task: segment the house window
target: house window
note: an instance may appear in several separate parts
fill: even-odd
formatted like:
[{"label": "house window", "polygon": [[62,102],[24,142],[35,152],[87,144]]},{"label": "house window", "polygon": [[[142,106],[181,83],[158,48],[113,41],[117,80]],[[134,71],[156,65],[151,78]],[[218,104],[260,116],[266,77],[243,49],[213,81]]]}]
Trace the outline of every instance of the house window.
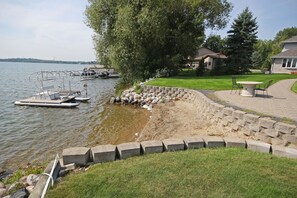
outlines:
[{"label": "house window", "polygon": [[291,67],[292,59],[288,59],[287,63],[287,67]]},{"label": "house window", "polygon": [[295,68],[297,65],[297,59],[293,59],[292,66],[293,67]]},{"label": "house window", "polygon": [[282,67],[286,67],[286,65],[287,59],[283,59]]}]

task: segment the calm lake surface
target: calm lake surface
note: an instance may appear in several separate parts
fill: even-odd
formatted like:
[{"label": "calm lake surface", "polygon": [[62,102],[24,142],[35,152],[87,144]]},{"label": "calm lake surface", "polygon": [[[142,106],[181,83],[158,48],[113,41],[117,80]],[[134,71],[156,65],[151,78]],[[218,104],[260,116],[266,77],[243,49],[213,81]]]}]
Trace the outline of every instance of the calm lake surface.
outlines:
[{"label": "calm lake surface", "polygon": [[22,63],[8,63],[0,62],[0,88],[1,92],[0,97],[0,167],[5,168],[17,167],[36,160],[42,161],[52,159],[55,154],[70,146],[82,146],[87,145],[88,137],[94,127],[100,124],[99,114],[104,111],[104,105],[114,93],[114,88],[118,79],[97,79],[86,81],[81,81],[79,77],[69,77],[69,79],[63,78],[64,83],[67,90],[70,82],[72,90],[83,90],[83,85],[87,83],[88,89],[88,94],[91,98],[90,103],[82,103],[76,108],[70,109],[15,106],[14,101],[26,98],[31,96],[38,91],[41,85],[32,73],[41,71],[60,70],[82,70],[86,65],[58,64]]}]

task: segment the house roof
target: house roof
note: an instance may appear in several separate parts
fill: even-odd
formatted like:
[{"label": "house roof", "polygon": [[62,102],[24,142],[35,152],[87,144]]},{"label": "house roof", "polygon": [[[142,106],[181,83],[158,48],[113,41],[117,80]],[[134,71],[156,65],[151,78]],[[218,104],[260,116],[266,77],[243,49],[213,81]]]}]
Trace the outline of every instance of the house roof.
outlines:
[{"label": "house roof", "polygon": [[197,52],[196,56],[204,56],[208,54],[215,54],[215,52],[205,47],[200,47],[198,50],[198,54]]},{"label": "house roof", "polygon": [[202,47],[198,49],[198,53],[195,55],[194,60],[202,60],[200,59],[208,57],[217,58],[225,59],[227,58],[224,54],[220,53],[217,53],[205,47]]},{"label": "house roof", "polygon": [[223,54],[219,53],[214,53],[216,54],[212,54],[206,55],[206,57],[219,58],[224,59],[228,58]]},{"label": "house roof", "polygon": [[297,43],[297,35],[295,36],[294,36],[282,42],[283,44],[286,43]]},{"label": "house roof", "polygon": [[295,48],[293,48],[286,51],[280,53],[274,56],[271,57],[274,58],[297,58],[297,47]]}]

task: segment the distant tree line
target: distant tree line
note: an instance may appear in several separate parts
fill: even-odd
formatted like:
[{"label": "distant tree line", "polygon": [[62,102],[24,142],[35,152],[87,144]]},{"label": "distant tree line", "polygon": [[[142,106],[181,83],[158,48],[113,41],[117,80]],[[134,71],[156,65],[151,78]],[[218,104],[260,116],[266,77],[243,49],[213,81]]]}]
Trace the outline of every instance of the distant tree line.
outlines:
[{"label": "distant tree line", "polygon": [[98,62],[94,61],[63,61],[49,60],[45,60],[30,58],[10,58],[6,59],[0,59],[0,62],[16,62],[33,63],[47,63],[64,64],[95,64]]}]

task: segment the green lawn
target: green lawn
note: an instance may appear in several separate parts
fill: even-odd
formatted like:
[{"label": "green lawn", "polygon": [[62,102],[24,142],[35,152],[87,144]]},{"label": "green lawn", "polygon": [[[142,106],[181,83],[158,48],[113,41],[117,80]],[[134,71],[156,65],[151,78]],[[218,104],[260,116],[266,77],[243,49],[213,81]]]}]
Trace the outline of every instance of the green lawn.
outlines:
[{"label": "green lawn", "polygon": [[132,158],[125,160],[91,166],[85,173],[73,173],[67,176],[48,193],[47,197],[57,198],[64,197],[78,198],[89,197],[184,197],[277,197],[296,197],[297,193],[297,160],[276,157],[268,154],[258,153],[244,149],[228,148],[223,148],[219,149],[207,149],[191,150],[180,152],[176,152],[156,154]]},{"label": "green lawn", "polygon": [[[232,82],[231,80],[231,76],[205,76],[201,77],[195,76],[192,71],[188,71],[182,73],[178,76],[167,78],[159,78],[148,82],[147,85],[159,86],[174,87],[186,88],[202,90],[227,90],[231,89]],[[251,74],[249,75],[237,75],[237,81],[255,81],[266,82],[269,80],[273,80],[273,84],[280,80],[287,79],[297,78],[297,75],[283,74]]]},{"label": "green lawn", "polygon": [[295,82],[294,85],[293,85],[291,90],[297,94],[297,82]]}]

